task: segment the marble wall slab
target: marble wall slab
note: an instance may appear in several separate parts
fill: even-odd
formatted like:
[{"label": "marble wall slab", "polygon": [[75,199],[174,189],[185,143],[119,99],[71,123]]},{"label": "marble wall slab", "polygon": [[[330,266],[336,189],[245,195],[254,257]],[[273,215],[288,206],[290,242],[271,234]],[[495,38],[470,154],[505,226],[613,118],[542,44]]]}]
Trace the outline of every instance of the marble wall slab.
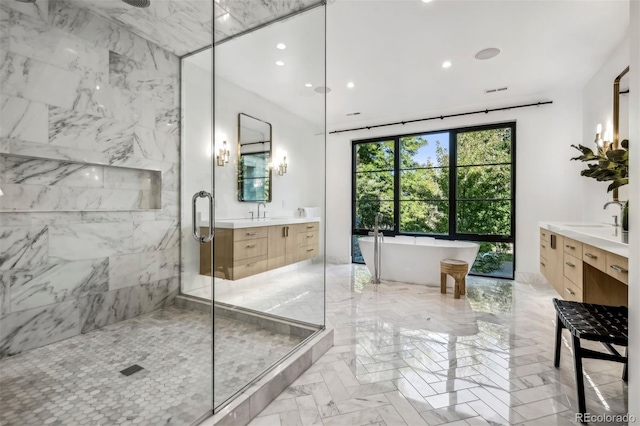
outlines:
[{"label": "marble wall slab", "polygon": [[108,167],[83,163],[38,159],[0,155],[0,181],[3,185],[4,196],[0,200],[0,211],[43,211],[130,210],[161,209],[161,173],[155,171]]},{"label": "marble wall slab", "polygon": [[34,4],[0,1],[0,154],[0,186],[5,194],[0,201],[0,359],[157,309],[171,302],[178,291],[180,272],[178,238],[179,208],[178,204],[180,149],[179,58],[118,24],[85,9],[86,0],[74,5],[62,0],[39,0]]},{"label": "marble wall slab", "polygon": [[54,263],[45,264],[39,267],[26,270],[14,270],[10,277],[10,307],[12,313],[33,308],[75,299],[88,294],[98,293],[108,291],[109,286],[109,259],[104,259],[83,261]]},{"label": "marble wall slab", "polygon": [[79,299],[68,301],[6,315],[2,319],[2,326],[0,330],[0,358],[11,355],[59,341],[81,333]]}]

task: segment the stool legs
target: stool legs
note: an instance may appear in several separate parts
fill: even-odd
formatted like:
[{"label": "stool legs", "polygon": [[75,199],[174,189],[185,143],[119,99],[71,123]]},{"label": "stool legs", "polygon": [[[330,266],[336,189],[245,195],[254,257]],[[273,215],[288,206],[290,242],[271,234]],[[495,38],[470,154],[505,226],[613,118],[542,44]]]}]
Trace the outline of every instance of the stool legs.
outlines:
[{"label": "stool legs", "polygon": [[460,280],[458,276],[454,276],[455,283],[454,288],[454,299],[459,299],[460,297],[461,292],[461,288]]},{"label": "stool legs", "polygon": [[466,293],[466,275],[464,275],[461,280],[461,295],[465,295]]},{"label": "stool legs", "polygon": [[[584,385],[583,369],[582,364],[582,357],[580,340],[577,336],[572,336],[573,343],[573,347],[575,366],[576,384],[577,388],[578,404],[578,413],[584,415],[586,412],[585,394]],[[586,423],[583,419],[580,423]]]},{"label": "stool legs", "polygon": [[447,274],[445,273],[441,273],[441,292],[442,294],[446,294],[446,280]]},{"label": "stool legs", "polygon": [[625,352],[626,362],[624,366],[622,379],[624,380],[622,381],[628,382],[628,348],[629,347],[625,348]]},{"label": "stool legs", "polygon": [[557,369],[560,363],[562,332],[564,327],[558,315],[556,321],[556,331],[555,350],[555,354],[554,365]]}]

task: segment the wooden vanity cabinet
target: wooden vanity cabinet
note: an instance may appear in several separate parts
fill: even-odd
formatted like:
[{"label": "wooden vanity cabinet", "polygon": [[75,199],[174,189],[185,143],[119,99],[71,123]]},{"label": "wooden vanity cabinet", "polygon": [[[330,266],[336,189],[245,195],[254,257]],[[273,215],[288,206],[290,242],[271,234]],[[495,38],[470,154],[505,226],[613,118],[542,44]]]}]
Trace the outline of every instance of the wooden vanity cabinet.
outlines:
[{"label": "wooden vanity cabinet", "polygon": [[[229,229],[225,228],[216,228],[214,241],[215,253],[215,267],[214,276],[231,280],[236,280],[312,258],[318,255],[319,245],[319,222],[311,222],[258,227]],[[212,272],[211,261],[211,244],[200,244],[200,274],[211,276]],[[206,231],[207,228],[201,228],[201,232]]]},{"label": "wooden vanity cabinet", "polygon": [[547,280],[556,290],[561,297],[567,300],[617,306],[628,304],[628,259],[601,249],[541,228],[540,233],[540,270]]}]

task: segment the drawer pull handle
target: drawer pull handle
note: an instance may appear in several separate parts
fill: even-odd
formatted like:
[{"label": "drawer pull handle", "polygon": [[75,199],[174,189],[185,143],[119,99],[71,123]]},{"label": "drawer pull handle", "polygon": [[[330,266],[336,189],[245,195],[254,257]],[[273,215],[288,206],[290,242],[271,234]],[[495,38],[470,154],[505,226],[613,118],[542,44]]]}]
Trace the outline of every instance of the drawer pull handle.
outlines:
[{"label": "drawer pull handle", "polygon": [[546,267],[545,263],[541,262],[539,263],[544,267]]},{"label": "drawer pull handle", "polygon": [[247,231],[246,236],[252,236],[257,234],[257,232],[248,232]]},{"label": "drawer pull handle", "polygon": [[574,295],[575,295],[575,292],[569,288],[566,288],[566,290],[569,294]]},{"label": "drawer pull handle", "polygon": [[542,232],[544,233],[540,233],[544,236],[546,236],[546,233]]},{"label": "drawer pull handle", "polygon": [[310,252],[314,250],[312,247],[311,249],[307,249],[307,252]]},{"label": "drawer pull handle", "polygon": [[541,246],[544,250],[546,247],[545,245],[541,245]]},{"label": "drawer pull handle", "polygon": [[585,253],[584,255],[589,258],[593,259],[597,259],[597,256],[594,255],[590,253]]},{"label": "drawer pull handle", "polygon": [[564,246],[572,250],[575,250],[575,246],[567,244]]},{"label": "drawer pull handle", "polygon": [[252,248],[256,247],[256,244],[249,244],[251,245],[246,245],[246,248]]},{"label": "drawer pull handle", "polygon": [[256,266],[255,265],[255,263],[251,263],[249,264],[245,265],[248,267]]},{"label": "drawer pull handle", "polygon": [[575,265],[573,263],[569,262],[565,262],[565,264],[571,267],[575,267]]},{"label": "drawer pull handle", "polygon": [[308,229],[314,228],[314,225],[309,225],[305,227]]},{"label": "drawer pull handle", "polygon": [[628,273],[628,270],[617,265],[610,265],[610,268],[620,273]]},{"label": "drawer pull handle", "polygon": [[313,238],[314,236],[312,233],[311,235],[307,235],[306,239],[307,238]]}]

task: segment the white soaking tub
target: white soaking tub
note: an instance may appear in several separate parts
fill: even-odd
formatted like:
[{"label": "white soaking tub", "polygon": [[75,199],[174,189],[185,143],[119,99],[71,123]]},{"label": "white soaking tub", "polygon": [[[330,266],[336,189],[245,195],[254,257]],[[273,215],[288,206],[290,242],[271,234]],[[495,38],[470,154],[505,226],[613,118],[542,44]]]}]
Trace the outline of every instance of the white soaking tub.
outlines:
[{"label": "white soaking tub", "polygon": [[[466,261],[471,269],[479,249],[479,245],[473,242],[441,240],[429,237],[396,236],[382,238],[380,244],[380,278],[384,280],[433,286],[440,286],[440,261],[444,259],[457,259]],[[374,274],[373,251],[373,237],[364,237],[357,240],[366,264],[372,275]]]}]

